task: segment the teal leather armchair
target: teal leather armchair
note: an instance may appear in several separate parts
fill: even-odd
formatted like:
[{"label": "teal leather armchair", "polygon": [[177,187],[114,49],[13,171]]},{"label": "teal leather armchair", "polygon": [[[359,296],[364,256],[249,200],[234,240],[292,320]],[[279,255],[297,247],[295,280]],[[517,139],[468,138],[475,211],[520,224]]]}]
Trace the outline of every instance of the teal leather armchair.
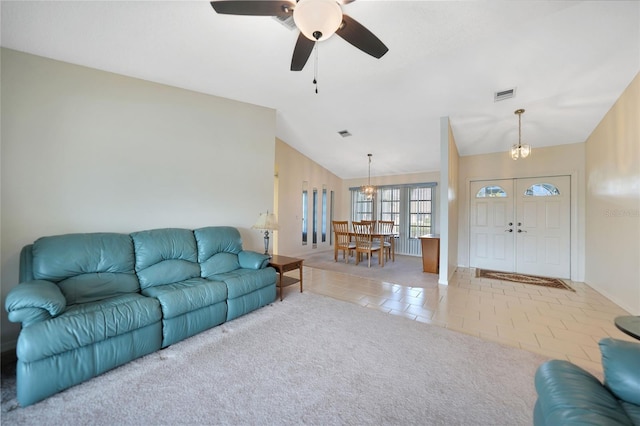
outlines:
[{"label": "teal leather armchair", "polygon": [[609,338],[604,338],[599,343],[601,352],[604,375],[604,383],[587,371],[576,365],[564,360],[551,360],[541,365],[536,372],[535,381],[538,398],[534,410],[534,426],[557,425],[640,425],[640,343],[630,342]]}]

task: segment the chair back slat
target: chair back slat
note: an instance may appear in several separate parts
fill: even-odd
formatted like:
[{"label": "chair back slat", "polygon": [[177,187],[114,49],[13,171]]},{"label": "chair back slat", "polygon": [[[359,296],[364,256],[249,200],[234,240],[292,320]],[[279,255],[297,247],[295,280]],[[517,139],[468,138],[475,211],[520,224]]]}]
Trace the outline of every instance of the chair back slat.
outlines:
[{"label": "chair back slat", "polygon": [[334,260],[337,261],[338,252],[343,250],[343,256],[344,260],[348,263],[348,257],[347,255],[351,253],[354,248],[355,250],[355,244],[351,241],[351,237],[349,233],[349,226],[348,221],[332,221],[333,230],[334,230],[335,237]]},{"label": "chair back slat", "polygon": [[392,240],[394,237],[393,233],[395,222],[393,221],[378,221],[378,230],[380,234],[384,234],[383,243],[386,258],[393,258],[395,261],[395,250],[393,246],[394,242]]},{"label": "chair back slat", "polygon": [[389,234],[393,233],[393,229],[395,224],[394,221],[378,221],[378,231],[382,234]]},{"label": "chair back slat", "polygon": [[355,240],[357,249],[359,248],[367,250],[372,247],[372,225],[369,223],[354,223]]},{"label": "chair back slat", "polygon": [[348,221],[332,221],[334,232],[337,232],[348,233],[349,231]]},{"label": "chair back slat", "polygon": [[377,221],[375,220],[363,220],[359,223],[366,224],[372,225],[371,226],[371,232],[374,233],[376,232],[377,228]]},{"label": "chair back slat", "polygon": [[366,253],[368,257],[368,265],[370,268],[372,253],[378,251],[378,262],[384,266],[381,254],[381,246],[378,242],[374,243],[372,234],[373,230],[373,223],[353,223],[356,249],[356,264],[358,264],[360,258],[360,254]]}]

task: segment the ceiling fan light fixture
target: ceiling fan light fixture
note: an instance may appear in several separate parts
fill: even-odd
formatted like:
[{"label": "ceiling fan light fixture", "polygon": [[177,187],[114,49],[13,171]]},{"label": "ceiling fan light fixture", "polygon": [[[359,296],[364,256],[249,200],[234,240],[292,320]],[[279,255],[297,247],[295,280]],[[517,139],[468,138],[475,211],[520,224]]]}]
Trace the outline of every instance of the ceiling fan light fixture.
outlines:
[{"label": "ceiling fan light fixture", "polygon": [[325,40],[335,33],[338,29],[342,22],[342,10],[339,4],[334,0],[300,0],[296,5],[293,11],[293,18],[296,25],[304,36],[313,41],[321,41]]}]

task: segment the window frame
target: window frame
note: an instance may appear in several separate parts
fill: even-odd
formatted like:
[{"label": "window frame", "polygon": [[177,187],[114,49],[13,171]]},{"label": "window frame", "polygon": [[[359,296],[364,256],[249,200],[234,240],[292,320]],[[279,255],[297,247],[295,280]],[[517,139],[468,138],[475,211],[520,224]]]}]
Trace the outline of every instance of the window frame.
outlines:
[{"label": "window frame", "polygon": [[[431,217],[429,226],[422,226],[421,228],[430,230],[427,233],[435,233],[437,216],[437,182],[422,182],[420,183],[389,185],[382,185],[377,187],[375,196],[369,200],[360,192],[360,187],[350,187],[351,199],[351,210],[350,214],[352,222],[364,220],[385,220],[382,215],[390,213],[383,212],[383,202],[389,202],[386,200],[382,200],[382,196],[381,192],[391,189],[397,190],[399,194],[398,209],[397,213],[393,212],[391,213],[397,221],[393,232],[399,234],[404,233],[408,239],[414,240],[425,234],[416,235],[411,233],[410,213],[410,206],[411,190],[416,189],[430,189],[430,200],[424,200],[430,202],[430,212],[421,214],[427,214]],[[368,206],[364,209],[360,207]]]},{"label": "window frame", "polygon": [[[416,239],[423,235],[434,233],[434,191],[432,187],[415,187],[409,189],[408,196],[408,219],[408,239]],[[413,192],[427,192],[428,196],[424,198],[413,198]],[[414,206],[420,206],[424,203],[426,211],[413,212]],[[429,225],[419,225],[418,222],[426,220],[427,218]],[[413,218],[416,218],[415,223],[414,222]]]},{"label": "window frame", "polygon": [[[560,189],[556,185],[544,182],[540,182],[531,185],[525,190],[523,195],[526,197],[556,197],[561,195]],[[538,190],[535,188],[539,188]]]}]

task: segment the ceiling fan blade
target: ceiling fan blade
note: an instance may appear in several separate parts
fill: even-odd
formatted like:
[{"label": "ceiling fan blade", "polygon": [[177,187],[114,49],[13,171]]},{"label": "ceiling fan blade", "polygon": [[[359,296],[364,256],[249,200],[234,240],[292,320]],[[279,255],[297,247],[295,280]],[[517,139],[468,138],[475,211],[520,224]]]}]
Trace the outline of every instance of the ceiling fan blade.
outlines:
[{"label": "ceiling fan blade", "polygon": [[380,58],[389,50],[384,43],[371,32],[361,24],[352,18],[345,14],[343,14],[343,21],[336,33],[338,35],[351,44],[364,52],[376,58]]},{"label": "ceiling fan blade", "polygon": [[225,0],[221,1],[215,1],[209,2],[216,12],[220,14],[242,15],[259,16],[287,16],[291,15],[295,6],[295,1],[279,0]]},{"label": "ceiling fan blade", "polygon": [[301,71],[304,67],[306,63],[312,52],[316,42],[307,38],[304,34],[300,33],[294,49],[291,65],[291,71]]}]

